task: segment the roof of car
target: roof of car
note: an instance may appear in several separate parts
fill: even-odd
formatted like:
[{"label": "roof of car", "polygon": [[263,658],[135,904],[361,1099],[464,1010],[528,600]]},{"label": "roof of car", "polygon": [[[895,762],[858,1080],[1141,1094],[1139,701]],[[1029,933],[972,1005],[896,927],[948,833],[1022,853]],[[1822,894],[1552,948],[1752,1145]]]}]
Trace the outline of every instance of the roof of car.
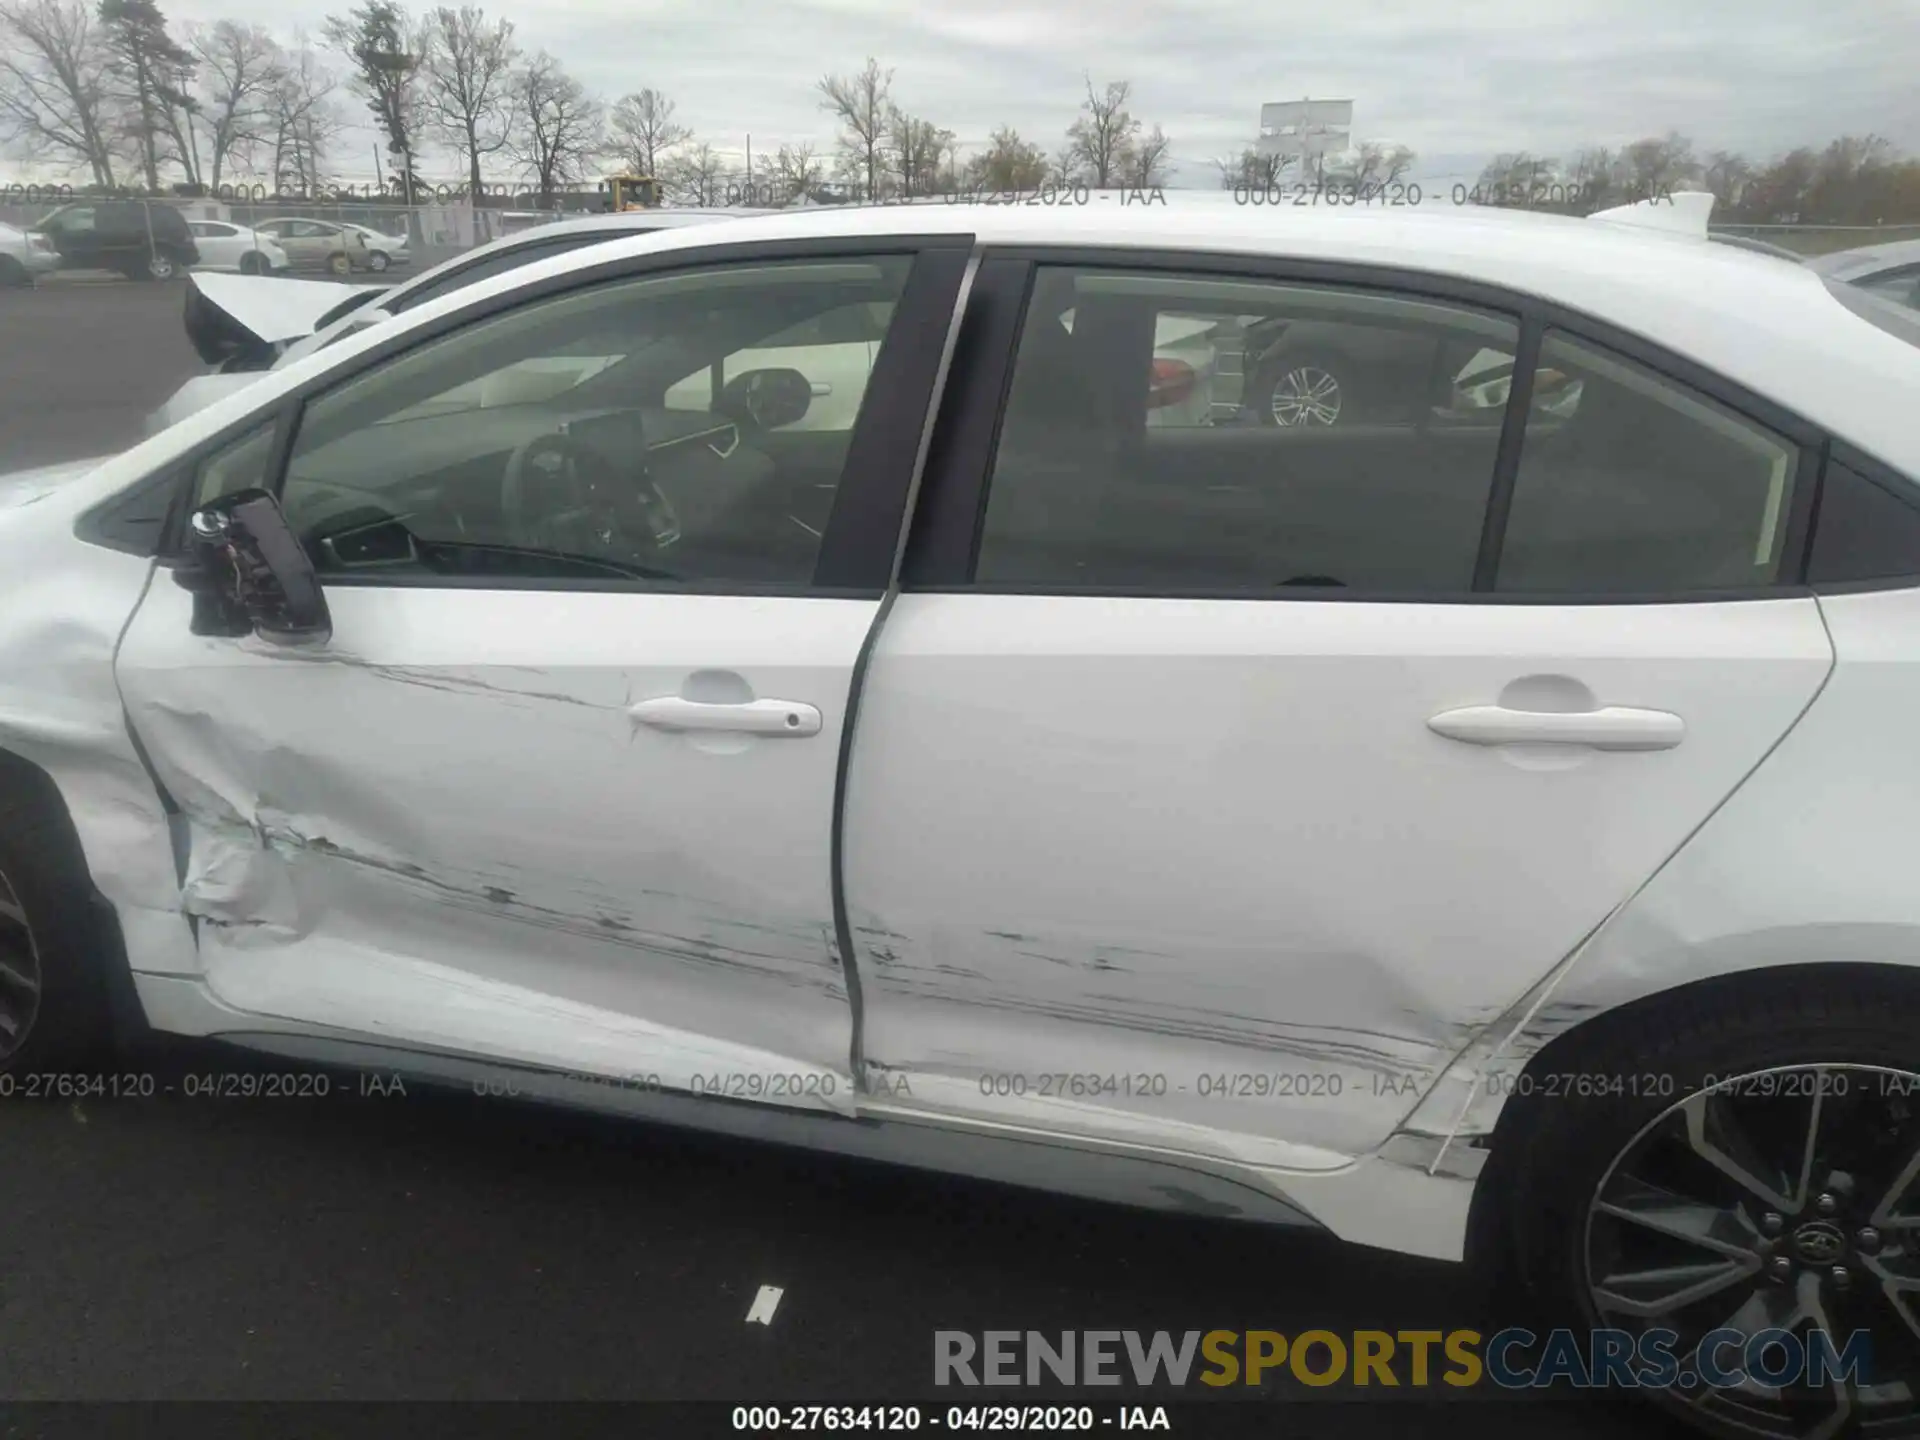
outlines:
[{"label": "roof of car", "polygon": [[477,282],[461,294],[472,299],[632,253],[820,237],[972,236],[976,245],[1161,250],[1280,257],[1474,281],[1557,303],[1673,349],[1820,425],[1834,430],[1907,473],[1920,476],[1920,432],[1907,419],[1920,384],[1920,350],[1841,306],[1815,271],[1693,235],[1644,227],[1621,217],[1587,219],[1483,207],[1265,206],[1234,203],[1227,192],[1095,192],[1089,204],[1052,206],[976,204],[869,205],[793,210],[619,239],[532,263],[520,271]]},{"label": "roof of car", "polygon": [[1818,272],[1836,279],[1854,280],[1887,269],[1920,264],[1920,238],[1888,242],[1831,253],[1814,258],[1808,263]]}]

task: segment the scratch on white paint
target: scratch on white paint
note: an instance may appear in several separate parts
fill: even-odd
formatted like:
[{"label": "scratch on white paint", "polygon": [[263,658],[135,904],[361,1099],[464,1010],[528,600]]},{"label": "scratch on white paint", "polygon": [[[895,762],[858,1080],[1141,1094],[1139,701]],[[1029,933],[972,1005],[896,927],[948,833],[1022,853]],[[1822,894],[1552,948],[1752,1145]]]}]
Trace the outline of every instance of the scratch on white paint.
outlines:
[{"label": "scratch on white paint", "polygon": [[777,1308],[784,1292],[782,1288],[763,1285],[759,1290],[753,1303],[746,1316],[746,1323],[759,1323],[770,1326]]}]

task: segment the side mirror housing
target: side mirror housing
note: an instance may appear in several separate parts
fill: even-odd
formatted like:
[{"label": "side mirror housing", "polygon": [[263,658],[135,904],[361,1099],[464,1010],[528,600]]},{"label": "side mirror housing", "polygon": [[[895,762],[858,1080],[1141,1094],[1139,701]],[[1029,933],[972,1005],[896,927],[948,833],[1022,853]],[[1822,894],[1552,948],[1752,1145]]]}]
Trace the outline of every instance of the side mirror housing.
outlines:
[{"label": "side mirror housing", "polygon": [[800,371],[789,368],[765,368],[746,371],[729,380],[723,389],[719,409],[730,418],[749,424],[761,430],[771,430],[796,423],[808,413],[815,392],[813,384]]},{"label": "side mirror housing", "polygon": [[322,645],[332,637],[331,617],[316,572],[270,491],[250,488],[227,495],[190,513],[186,537],[192,568],[180,581],[197,594],[195,633],[239,635],[251,632],[279,645]]}]

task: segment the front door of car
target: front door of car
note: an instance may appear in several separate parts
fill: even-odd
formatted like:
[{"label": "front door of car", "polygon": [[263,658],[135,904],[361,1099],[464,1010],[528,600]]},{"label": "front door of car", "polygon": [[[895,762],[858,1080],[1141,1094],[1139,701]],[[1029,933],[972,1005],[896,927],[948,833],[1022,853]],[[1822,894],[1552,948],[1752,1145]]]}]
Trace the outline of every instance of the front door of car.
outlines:
[{"label": "front door of car", "polygon": [[[404,332],[307,386],[296,422],[273,411],[203,459],[194,483],[198,502],[251,485],[278,486],[287,518],[319,572],[333,624],[329,641],[304,647],[214,632],[187,590],[162,571],[126,632],[117,667],[132,724],[180,813],[184,908],[194,917],[207,985],[235,1009],[489,1057],[789,1105],[849,1109],[852,1021],[836,936],[829,858],[840,742],[854,662],[875,618],[892,554],[938,354],[890,337],[856,407],[843,506],[817,537],[787,522],[777,464],[741,417],[667,411],[664,388],[683,372],[818,311],[858,300],[897,301],[909,336],[948,322],[965,256],[961,248],[661,265],[440,322],[430,338]],[[596,356],[571,387],[518,385],[519,377]],[[282,473],[268,471],[277,425],[295,424]]]},{"label": "front door of car", "polygon": [[[864,985],[864,1053],[890,1105],[1289,1169],[1333,1169],[1381,1144],[1456,1054],[1651,877],[1791,728],[1829,672],[1831,651],[1813,599],[1781,589],[1794,498],[1812,483],[1800,433],[1779,416],[1765,425],[1631,360],[1549,330],[1539,353],[1543,406],[1522,426],[1503,395],[1473,397],[1476,423],[1434,424],[1432,400],[1455,390],[1458,358],[1523,355],[1516,314],[1377,278],[1351,289],[1209,273],[1193,269],[1037,269],[1008,385],[988,375],[942,423],[907,578],[870,661],[848,781],[847,900]],[[1380,353],[1427,353],[1396,397],[1385,372],[1350,375],[1373,420],[1299,427],[1145,423],[1165,315],[1301,319],[1329,337],[1348,324],[1405,335]],[[986,261],[976,299],[991,313],[1019,315],[1026,288],[1010,258]],[[1503,547],[1484,539],[1503,458],[1518,467]]]}]

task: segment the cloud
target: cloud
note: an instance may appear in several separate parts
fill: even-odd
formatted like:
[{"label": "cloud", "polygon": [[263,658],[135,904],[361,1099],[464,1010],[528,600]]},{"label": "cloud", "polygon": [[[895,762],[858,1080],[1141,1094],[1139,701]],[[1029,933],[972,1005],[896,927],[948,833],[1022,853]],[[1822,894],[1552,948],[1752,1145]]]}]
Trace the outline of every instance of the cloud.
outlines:
[{"label": "cloud", "polygon": [[[1759,158],[1845,133],[1877,132],[1908,151],[1920,150],[1920,35],[1912,0],[1689,0],[1457,0],[1451,7],[1409,7],[1400,0],[1353,0],[1311,11],[1250,5],[1243,0],[1053,0],[1044,7],[991,0],[959,7],[908,7],[889,0],[548,0],[536,6],[490,8],[515,20],[523,43],[552,51],[593,90],[608,98],[651,85],[677,100],[680,117],[722,150],[768,155],[781,141],[806,140],[829,150],[834,127],[818,106],[818,78],[857,69],[870,54],[893,70],[893,98],[977,146],[1001,123],[1051,152],[1059,146],[1087,80],[1130,79],[1136,115],[1166,128],[1181,175],[1204,181],[1211,157],[1235,152],[1255,134],[1261,102],[1305,97],[1354,99],[1356,137],[1410,144],[1432,167],[1472,167],[1493,151],[1523,149],[1549,155],[1679,129],[1703,151],[1734,148]],[[257,17],[235,0],[183,0],[166,8],[174,21]],[[299,0],[274,12],[276,29],[318,32],[326,1]],[[343,138],[341,157],[368,153],[365,137]]]}]

